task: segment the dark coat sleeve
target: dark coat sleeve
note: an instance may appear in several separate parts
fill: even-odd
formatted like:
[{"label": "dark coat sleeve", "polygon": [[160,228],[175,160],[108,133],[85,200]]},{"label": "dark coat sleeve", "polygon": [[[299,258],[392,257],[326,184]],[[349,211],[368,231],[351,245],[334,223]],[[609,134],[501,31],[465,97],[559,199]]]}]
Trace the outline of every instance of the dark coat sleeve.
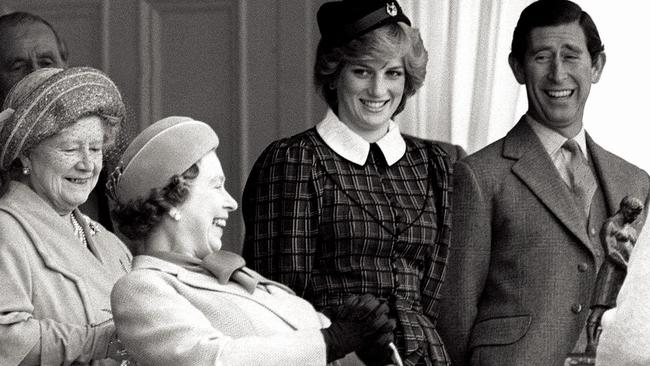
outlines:
[{"label": "dark coat sleeve", "polygon": [[448,263],[446,278],[442,290],[438,328],[454,365],[467,365],[468,344],[477,313],[481,295],[489,268],[491,247],[491,216],[490,199],[483,190],[471,166],[460,160],[454,166],[454,180],[452,229],[452,243]]}]

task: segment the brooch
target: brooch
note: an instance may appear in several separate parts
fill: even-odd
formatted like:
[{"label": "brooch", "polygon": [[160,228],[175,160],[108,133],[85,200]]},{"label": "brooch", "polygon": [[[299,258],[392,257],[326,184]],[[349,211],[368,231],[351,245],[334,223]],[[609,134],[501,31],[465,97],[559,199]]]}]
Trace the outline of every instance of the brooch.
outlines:
[{"label": "brooch", "polygon": [[119,183],[121,177],[123,173],[123,166],[124,164],[122,160],[119,163],[110,175],[107,180],[106,185],[107,194],[113,201],[117,202],[117,187]]},{"label": "brooch", "polygon": [[392,17],[396,16],[398,14],[398,10],[396,4],[393,2],[386,4],[386,13]]}]

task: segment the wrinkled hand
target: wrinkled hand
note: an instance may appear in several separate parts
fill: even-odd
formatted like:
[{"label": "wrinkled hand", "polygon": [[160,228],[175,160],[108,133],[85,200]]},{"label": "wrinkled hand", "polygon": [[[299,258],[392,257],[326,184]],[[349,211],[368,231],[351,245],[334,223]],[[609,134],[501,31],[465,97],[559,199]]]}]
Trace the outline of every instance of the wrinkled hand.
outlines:
[{"label": "wrinkled hand", "polygon": [[395,327],[395,321],[388,318],[388,306],[369,294],[365,294],[360,296],[356,295],[348,298],[340,308],[333,321],[330,327],[322,330],[327,348],[327,361],[328,363],[343,357],[348,353],[352,352],[358,349],[367,342],[377,340],[389,332],[392,341],[392,332]]}]

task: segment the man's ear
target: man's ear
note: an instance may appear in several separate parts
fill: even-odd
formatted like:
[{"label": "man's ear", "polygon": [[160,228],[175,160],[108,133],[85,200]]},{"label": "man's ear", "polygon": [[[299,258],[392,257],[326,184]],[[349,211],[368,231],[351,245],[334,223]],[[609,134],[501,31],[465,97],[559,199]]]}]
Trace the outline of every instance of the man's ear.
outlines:
[{"label": "man's ear", "polygon": [[605,52],[601,52],[596,56],[595,60],[592,60],[592,83],[594,84],[598,82],[599,81],[606,62],[606,56]]},{"label": "man's ear", "polygon": [[516,79],[519,84],[524,85],[525,83],[525,73],[522,66],[517,58],[511,53],[510,53],[508,57],[508,61],[511,69]]}]

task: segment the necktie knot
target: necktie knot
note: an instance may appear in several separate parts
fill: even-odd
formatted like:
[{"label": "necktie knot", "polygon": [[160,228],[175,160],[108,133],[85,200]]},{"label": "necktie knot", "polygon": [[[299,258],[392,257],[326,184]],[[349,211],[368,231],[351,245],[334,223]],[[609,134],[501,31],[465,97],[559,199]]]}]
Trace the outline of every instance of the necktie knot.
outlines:
[{"label": "necktie knot", "polygon": [[575,156],[582,156],[582,152],[580,147],[577,141],[573,139],[568,139],[563,145],[562,147],[568,151],[570,153],[572,157]]}]

